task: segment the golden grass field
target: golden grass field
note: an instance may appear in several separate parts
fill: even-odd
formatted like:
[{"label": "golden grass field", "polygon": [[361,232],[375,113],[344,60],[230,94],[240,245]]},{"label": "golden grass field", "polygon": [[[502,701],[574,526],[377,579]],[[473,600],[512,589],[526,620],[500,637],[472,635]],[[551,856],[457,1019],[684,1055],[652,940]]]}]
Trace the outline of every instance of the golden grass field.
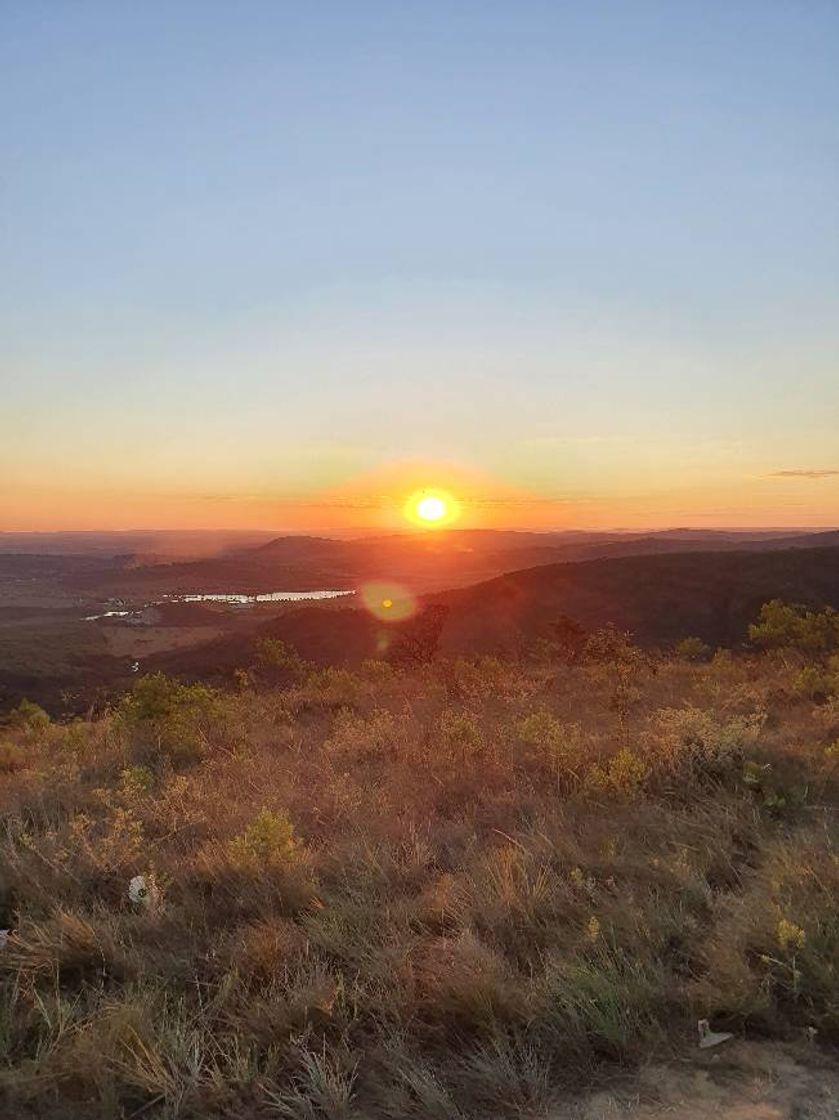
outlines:
[{"label": "golden grass field", "polygon": [[[611,1115],[624,1106],[608,1087],[631,1071],[695,1054],[697,1019],[746,1039],[800,1047],[824,1064],[839,1037],[839,848],[839,675],[834,664],[787,651],[700,658],[699,648],[656,658],[614,641],[603,656],[580,663],[443,660],[405,670],[370,661],[356,671],[311,669],[292,656],[273,658],[273,681],[258,670],[240,673],[238,692],[222,693],[153,676],[95,722],[54,723],[33,707],[16,712],[0,739],[2,823],[0,922],[0,1098],[9,1117],[288,1117],[306,1120]],[[707,1115],[722,1115],[719,1094]]]}]

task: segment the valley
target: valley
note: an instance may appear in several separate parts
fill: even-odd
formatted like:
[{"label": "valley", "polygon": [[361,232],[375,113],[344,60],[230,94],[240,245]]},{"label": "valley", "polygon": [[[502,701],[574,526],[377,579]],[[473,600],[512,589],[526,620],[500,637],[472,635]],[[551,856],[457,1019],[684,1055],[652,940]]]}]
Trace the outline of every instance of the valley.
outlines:
[{"label": "valley", "polygon": [[[663,648],[691,634],[716,647],[741,644],[746,623],[763,601],[776,597],[818,605],[839,605],[839,532],[805,534],[674,531],[648,535],[453,531],[446,533],[338,540],[312,537],[279,537],[266,542],[226,540],[222,550],[203,558],[166,556],[166,540],[155,539],[155,556],[109,552],[101,534],[83,555],[51,551],[36,555],[0,551],[0,712],[28,696],[55,713],[80,712],[119,695],[138,673],[160,670],[189,678],[223,682],[252,661],[255,642],[266,637],[284,641],[315,665],[352,664],[384,654],[412,630],[411,618],[394,622],[370,612],[359,593],[370,586],[393,598],[409,597],[412,615],[431,605],[441,611],[440,651],[526,657],[551,634],[554,622],[565,614],[589,629],[611,622],[633,632],[642,644]],[[123,546],[124,538],[113,534],[110,549]]]}]

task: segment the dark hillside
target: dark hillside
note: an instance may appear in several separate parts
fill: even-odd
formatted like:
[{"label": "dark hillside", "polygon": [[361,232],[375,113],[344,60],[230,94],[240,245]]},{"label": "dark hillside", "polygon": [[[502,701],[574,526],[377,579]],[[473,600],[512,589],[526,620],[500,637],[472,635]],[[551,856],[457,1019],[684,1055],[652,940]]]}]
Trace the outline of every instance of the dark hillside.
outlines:
[{"label": "dark hillside", "polygon": [[449,605],[450,612],[443,639],[444,648],[452,650],[512,651],[548,634],[551,622],[561,614],[568,614],[589,628],[612,622],[631,631],[646,645],[667,644],[690,633],[716,645],[735,645],[742,641],[746,627],[762,603],[775,597],[810,604],[839,606],[839,548],[806,550],[713,552],[593,560],[585,563],[545,566],[508,574],[476,586],[434,598]]},{"label": "dark hillside", "polygon": [[[706,553],[634,557],[542,566],[511,573],[474,586],[425,597],[425,602],[447,607],[440,648],[449,653],[517,654],[531,647],[539,638],[551,636],[551,624],[564,613],[591,629],[612,622],[633,632],[640,644],[663,647],[692,634],[713,645],[736,646],[743,642],[747,627],[763,603],[775,597],[816,606],[839,605],[839,549],[814,549],[809,551]],[[379,654],[398,638],[401,627],[378,622],[361,608],[305,607],[287,612],[249,635],[221,639],[193,649],[164,654],[147,660],[144,667],[198,678],[224,676],[249,662],[257,634],[279,638],[293,646],[305,658],[319,664],[351,664]]]}]

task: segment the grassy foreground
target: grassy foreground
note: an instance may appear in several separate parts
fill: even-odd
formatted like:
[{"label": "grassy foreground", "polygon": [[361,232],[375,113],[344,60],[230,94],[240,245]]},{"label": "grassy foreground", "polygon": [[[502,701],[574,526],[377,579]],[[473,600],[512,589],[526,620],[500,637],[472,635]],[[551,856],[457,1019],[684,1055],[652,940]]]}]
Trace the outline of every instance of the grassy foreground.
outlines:
[{"label": "grassy foreground", "polygon": [[7,1115],[50,1117],[454,1118],[539,1115],[564,1091],[615,1063],[628,1064],[695,1044],[697,1018],[752,1036],[801,1037],[812,1027],[826,1046],[839,1041],[839,783],[839,682],[798,654],[772,653],[695,662],[686,657],[653,660],[628,648],[581,664],[503,664],[490,660],[442,662],[404,672],[370,662],[358,672],[312,671],[288,658],[284,687],[242,673],[238,693],[224,694],[150,677],[112,712],[92,722],[54,725],[35,709],[22,711],[0,738],[0,928],[0,1069],[0,1099]]}]

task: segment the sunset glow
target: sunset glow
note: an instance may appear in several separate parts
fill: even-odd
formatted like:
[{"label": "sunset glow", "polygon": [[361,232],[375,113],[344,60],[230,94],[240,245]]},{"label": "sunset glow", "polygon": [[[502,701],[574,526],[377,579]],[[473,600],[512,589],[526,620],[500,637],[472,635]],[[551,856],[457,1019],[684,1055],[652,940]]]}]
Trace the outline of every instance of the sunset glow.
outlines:
[{"label": "sunset glow", "polygon": [[446,504],[442,499],[436,496],[430,496],[422,499],[417,505],[416,511],[419,518],[425,521],[432,522],[437,522],[446,516]]},{"label": "sunset glow", "polygon": [[423,489],[412,494],[407,501],[404,512],[407,519],[413,524],[430,529],[438,529],[451,524],[457,520],[460,515],[459,504],[453,496],[445,491],[434,489]]},{"label": "sunset glow", "polygon": [[172,5],[162,35],[154,5],[49,5],[49,34],[39,5],[12,2],[18,14],[5,70],[11,119],[4,135],[4,206],[12,216],[4,242],[0,433],[0,532],[224,529],[322,535],[465,529],[617,529],[832,526],[839,504],[836,422],[839,400],[834,166],[829,158],[837,108],[836,5],[774,4],[771,21],[756,3],[749,53],[736,50],[730,5],[621,5],[606,19],[590,5],[483,5],[461,21],[444,5],[326,4],[327,19],[307,5],[211,5],[215,17],[196,21],[195,4]]}]

